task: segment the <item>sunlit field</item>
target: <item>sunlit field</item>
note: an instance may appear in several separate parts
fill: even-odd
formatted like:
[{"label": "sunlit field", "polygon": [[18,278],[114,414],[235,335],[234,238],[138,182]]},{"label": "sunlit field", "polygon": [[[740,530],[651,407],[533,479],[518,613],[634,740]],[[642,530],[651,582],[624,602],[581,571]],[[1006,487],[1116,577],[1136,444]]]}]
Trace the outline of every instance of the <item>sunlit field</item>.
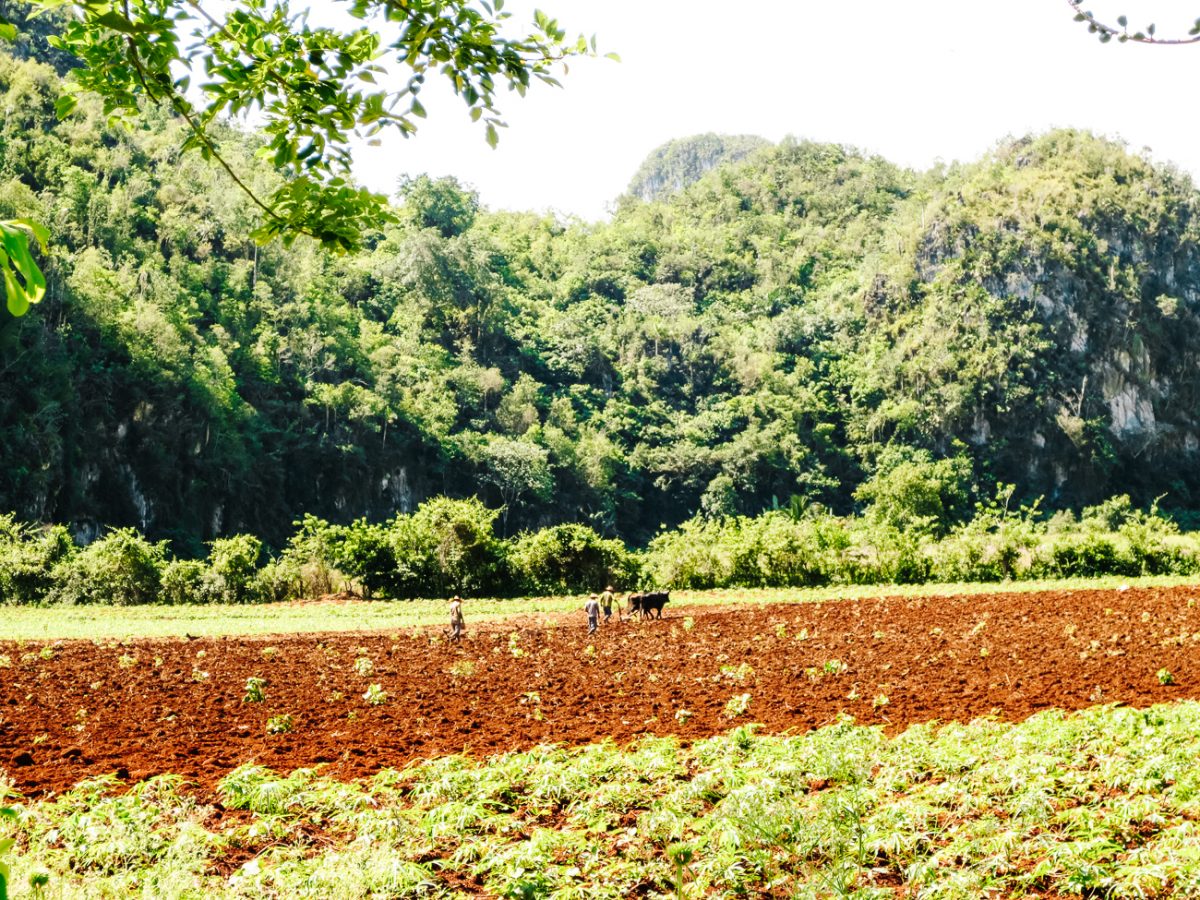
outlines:
[{"label": "sunlit field", "polygon": [[[445,625],[447,615],[445,600],[383,601],[352,601],[243,605],[100,607],[0,607],[0,640],[44,640],[153,638],[162,637],[287,634],[400,629]],[[1193,576],[1150,576],[1137,578],[1111,577],[994,583],[901,585],[858,585],[804,589],[733,589],[673,592],[664,615],[670,616],[682,606],[717,606],[731,604],[800,603],[889,596],[916,597],[1151,586],[1177,586],[1196,582]],[[464,608],[469,623],[491,623],[517,616],[545,616],[579,612],[582,621],[583,596],[466,600]]]}]

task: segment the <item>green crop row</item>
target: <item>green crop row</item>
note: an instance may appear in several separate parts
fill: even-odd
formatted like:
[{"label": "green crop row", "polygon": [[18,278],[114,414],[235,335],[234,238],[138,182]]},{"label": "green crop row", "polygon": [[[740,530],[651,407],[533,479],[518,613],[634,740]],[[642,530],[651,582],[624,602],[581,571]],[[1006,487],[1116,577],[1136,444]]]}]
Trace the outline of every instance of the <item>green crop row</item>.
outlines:
[{"label": "green crop row", "polygon": [[674,738],[646,738],[624,750],[608,743],[576,749],[547,747],[480,760],[454,756],[382,773],[361,783],[341,783],[304,769],[285,777],[253,764],[236,769],[219,786],[223,809],[244,811],[235,818],[218,813],[172,776],[160,776],[119,794],[112,778],[94,779],[55,799],[14,803],[15,818],[0,826],[0,836],[16,839],[11,871],[14,894],[53,897],[445,897],[483,892],[513,898],[731,897],[762,896],[883,898],[900,885],[919,898],[1056,895],[1120,898],[1190,897],[1200,891],[1200,704],[1188,702],[1143,710],[1101,707],[1070,715],[1051,710],[1016,725],[981,719],[968,725],[916,726],[893,738],[846,720],[802,736],[761,736],[749,725],[683,749]]}]

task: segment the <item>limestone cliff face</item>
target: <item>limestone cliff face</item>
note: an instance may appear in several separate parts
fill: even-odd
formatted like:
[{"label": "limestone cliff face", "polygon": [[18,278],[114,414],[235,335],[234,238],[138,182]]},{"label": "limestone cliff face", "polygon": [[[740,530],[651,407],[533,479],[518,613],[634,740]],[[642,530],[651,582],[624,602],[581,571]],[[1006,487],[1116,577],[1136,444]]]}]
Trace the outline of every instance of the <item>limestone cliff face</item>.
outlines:
[{"label": "limestone cliff face", "polygon": [[[996,463],[997,474],[1056,501],[1087,501],[1117,492],[1168,489],[1177,503],[1200,500],[1200,253],[1196,193],[1186,178],[1153,167],[1116,146],[1075,132],[1060,132],[1001,149],[993,160],[950,181],[928,209],[913,261],[922,304],[946,302],[949,317],[969,286],[983,287],[994,315],[1028,323],[1027,344],[1037,349],[1027,374],[1015,378],[1012,368],[977,372],[971,420],[953,423],[947,433],[975,445]],[[1016,334],[993,323],[984,336],[985,354]],[[965,381],[970,384],[972,355],[963,353]],[[935,354],[944,336],[928,332]]]}]

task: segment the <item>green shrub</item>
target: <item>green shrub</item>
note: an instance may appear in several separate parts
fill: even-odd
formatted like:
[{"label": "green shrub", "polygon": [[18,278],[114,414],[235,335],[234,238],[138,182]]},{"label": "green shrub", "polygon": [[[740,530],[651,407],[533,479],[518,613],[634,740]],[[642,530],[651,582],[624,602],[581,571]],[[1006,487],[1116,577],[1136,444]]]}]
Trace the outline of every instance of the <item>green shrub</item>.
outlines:
[{"label": "green shrub", "polygon": [[390,528],[391,544],[396,566],[395,597],[444,596],[455,593],[474,596],[505,593],[509,583],[502,543],[495,537],[493,528],[498,512],[488,508],[476,498],[461,500],[439,497],[425,502],[412,515],[396,517]]},{"label": "green shrub", "polygon": [[1001,484],[993,501],[977,505],[975,516],[969,521],[952,530],[946,538],[931,547],[933,577],[942,581],[998,581],[1034,577],[1039,569],[1038,549],[1048,528],[1036,519],[1038,503],[1011,509],[1010,504],[1015,487]]},{"label": "green shrub", "polygon": [[1134,575],[1128,556],[1122,552],[1113,536],[1105,533],[1061,534],[1051,546],[1050,552],[1052,573],[1059,577],[1084,577],[1105,574]]},{"label": "green shrub", "polygon": [[327,539],[329,558],[334,568],[344,573],[358,583],[364,595],[402,596],[400,571],[394,550],[392,537],[387,526],[369,523],[364,518],[349,525],[331,527]]},{"label": "green shrub", "polygon": [[208,570],[205,575],[205,591],[211,602],[238,604],[258,601],[257,563],[262,553],[262,542],[256,537],[245,534],[211,541],[208,562]]},{"label": "green shrub", "polygon": [[681,524],[678,529],[662,532],[650,542],[643,562],[642,581],[647,584],[671,586],[678,589],[706,589],[732,584],[732,563],[723,539],[725,530],[737,527],[737,519],[719,521],[694,518]]},{"label": "green shrub", "polygon": [[307,515],[301,520],[294,523],[298,530],[287,543],[278,561],[281,568],[297,581],[286,591],[290,596],[305,597],[319,597],[334,592],[339,573],[334,560],[334,548],[335,528],[327,522],[313,515]]},{"label": "green shrub", "polygon": [[952,525],[967,513],[967,496],[973,473],[971,461],[961,453],[953,457],[935,461],[929,451],[905,446],[889,446],[880,453],[872,476],[859,486],[854,495],[857,501],[866,504],[865,517],[870,521],[888,525],[899,532],[944,535]]},{"label": "green shrub", "polygon": [[270,560],[259,569],[255,576],[252,592],[258,601],[265,602],[279,602],[297,599],[307,596],[321,596],[321,594],[305,593],[305,580],[303,570],[295,560],[285,555],[277,559]]},{"label": "green shrub", "polygon": [[41,603],[54,586],[54,568],[78,551],[67,529],[61,526],[35,528],[18,523],[11,515],[0,516],[0,605],[29,605]]},{"label": "green shrub", "polygon": [[560,594],[596,590],[609,583],[624,586],[632,584],[636,576],[635,559],[620,540],[604,540],[589,527],[577,524],[567,524],[523,534],[507,544],[507,561],[519,591],[528,594]]},{"label": "green shrub", "polygon": [[166,542],[151,543],[131,527],[113,531],[60,562],[54,569],[55,586],[47,597],[48,601],[65,605],[84,604],[98,604],[122,606],[160,602],[161,579],[166,563]]},{"label": "green shrub", "polygon": [[202,603],[208,599],[204,589],[204,577],[207,569],[202,561],[185,559],[173,559],[163,567],[160,589],[160,602],[169,605],[182,605]]}]

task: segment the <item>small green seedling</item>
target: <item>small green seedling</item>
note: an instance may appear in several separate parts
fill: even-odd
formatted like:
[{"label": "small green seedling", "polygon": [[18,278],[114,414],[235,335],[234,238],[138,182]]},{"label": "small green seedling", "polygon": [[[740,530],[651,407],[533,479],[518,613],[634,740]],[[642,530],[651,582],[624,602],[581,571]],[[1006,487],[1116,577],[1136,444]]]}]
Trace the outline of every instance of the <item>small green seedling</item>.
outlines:
[{"label": "small green seedling", "polygon": [[294,718],[289,714],[282,714],[269,717],[266,724],[266,733],[273,735],[283,734],[291,732],[294,728]]},{"label": "small green seedling", "polygon": [[118,664],[121,669],[130,669],[137,665],[138,659],[136,655],[122,654],[118,659]]},{"label": "small green seedling", "polygon": [[379,683],[372,683],[363,695],[363,699],[370,705],[376,706],[381,705],[387,702],[388,696]]},{"label": "small green seedling", "polygon": [[684,724],[692,718],[693,714],[691,711],[681,708],[675,712],[674,716],[677,722]]},{"label": "small green seedling", "polygon": [[259,702],[265,702],[265,694],[264,689],[266,682],[264,678],[252,676],[247,679],[245,686],[245,693],[242,699],[244,703]]},{"label": "small green seedling", "polygon": [[369,677],[374,671],[374,665],[370,658],[366,656],[358,656],[355,660],[353,666],[355,673],[361,677]]},{"label": "small green seedling", "polygon": [[754,675],[754,669],[748,664],[744,662],[735,667],[728,664],[720,666],[720,675],[727,679],[742,682]]},{"label": "small green seedling", "polygon": [[690,616],[684,618],[682,625],[685,631],[690,631],[694,628],[695,624],[694,618]]},{"label": "small green seedling", "polygon": [[1175,683],[1174,675],[1167,668],[1161,668],[1156,674],[1160,684],[1165,685],[1171,685]]},{"label": "small green seedling", "polygon": [[724,713],[727,718],[736,718],[745,714],[748,710],[752,698],[750,693],[744,693],[733,697],[725,704]]},{"label": "small green seedling", "polygon": [[456,679],[464,679],[472,677],[475,673],[475,663],[470,660],[460,660],[452,665],[449,670],[449,674]]}]

